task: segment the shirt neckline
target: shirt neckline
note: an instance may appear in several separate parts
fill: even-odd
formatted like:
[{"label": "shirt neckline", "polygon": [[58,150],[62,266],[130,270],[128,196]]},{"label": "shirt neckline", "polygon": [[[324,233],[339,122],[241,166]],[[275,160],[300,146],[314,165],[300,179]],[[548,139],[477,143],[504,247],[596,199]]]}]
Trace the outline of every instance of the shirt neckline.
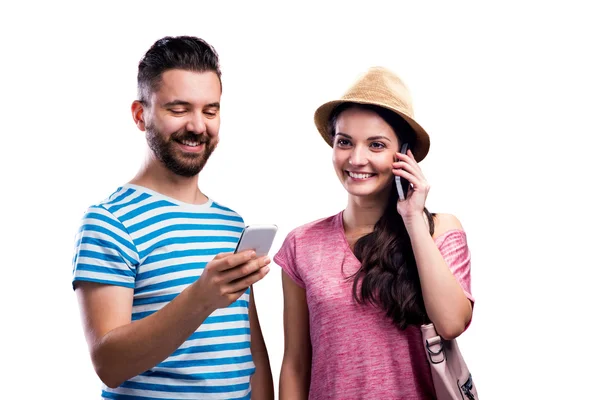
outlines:
[{"label": "shirt neckline", "polygon": [[129,188],[140,191],[169,202],[184,207],[192,209],[201,210],[210,208],[213,204],[213,200],[207,196],[208,200],[204,203],[200,204],[187,203],[155,191],[146,187],[129,183],[127,183],[122,186],[122,188]]},{"label": "shirt neckline", "polygon": [[[335,229],[337,230],[341,240],[344,245],[344,252],[349,252],[352,256],[355,262],[362,263],[356,257],[349,244],[346,238],[345,233],[343,226],[343,215],[344,209],[336,215],[334,219],[335,223]],[[454,233],[465,235],[464,230],[458,229],[449,229],[449,230],[436,237],[434,241],[437,247],[449,236]]]}]

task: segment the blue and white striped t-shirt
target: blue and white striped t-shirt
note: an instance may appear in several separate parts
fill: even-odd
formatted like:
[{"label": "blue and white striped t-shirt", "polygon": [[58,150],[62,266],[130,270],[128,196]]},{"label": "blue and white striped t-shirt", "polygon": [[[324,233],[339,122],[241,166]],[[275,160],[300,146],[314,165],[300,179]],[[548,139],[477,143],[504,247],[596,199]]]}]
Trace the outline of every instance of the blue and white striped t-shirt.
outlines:
[{"label": "blue and white striped t-shirt", "polygon": [[[122,286],[134,289],[132,320],[138,320],[160,309],[173,299],[200,276],[206,264],[220,252],[233,252],[244,226],[243,220],[237,213],[210,200],[202,205],[186,204],[139,186],[126,184],[101,203],[88,209],[76,238],[73,281],[89,281]],[[248,314],[249,290],[227,308],[216,310],[202,324],[173,354],[155,367],[125,382],[116,390],[103,386],[102,397],[108,399],[250,399],[250,377],[255,370],[250,351],[250,328]]]}]

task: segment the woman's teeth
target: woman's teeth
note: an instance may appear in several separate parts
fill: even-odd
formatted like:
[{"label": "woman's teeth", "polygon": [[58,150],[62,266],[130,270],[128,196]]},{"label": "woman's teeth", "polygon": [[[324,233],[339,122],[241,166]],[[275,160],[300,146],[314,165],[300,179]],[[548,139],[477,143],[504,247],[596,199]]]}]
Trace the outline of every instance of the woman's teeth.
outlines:
[{"label": "woman's teeth", "polygon": [[349,172],[348,173],[351,178],[360,179],[366,179],[372,176],[374,176],[374,174],[361,173],[357,173]]}]

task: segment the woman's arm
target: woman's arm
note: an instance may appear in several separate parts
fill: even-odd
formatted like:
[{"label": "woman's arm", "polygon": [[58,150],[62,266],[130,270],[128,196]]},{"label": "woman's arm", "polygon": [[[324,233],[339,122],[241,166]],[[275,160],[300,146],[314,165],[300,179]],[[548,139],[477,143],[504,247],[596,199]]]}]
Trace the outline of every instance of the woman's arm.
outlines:
[{"label": "woman's arm", "polygon": [[261,400],[270,400],[274,399],[274,391],[272,375],[268,354],[260,326],[258,317],[252,287],[251,289],[249,307],[249,313],[251,336],[251,351],[254,364],[256,369],[254,374],[251,379],[252,395],[252,399]]},{"label": "woman's arm", "polygon": [[412,220],[405,220],[405,224],[410,237],[412,246],[416,261],[421,286],[427,314],[441,336],[446,339],[452,339],[460,335],[465,329],[471,318],[472,312],[472,305],[435,244],[434,238],[454,229],[462,230],[462,226],[455,216],[447,214],[438,214],[435,218],[435,230],[433,239],[429,232],[429,226],[424,218],[416,218]]},{"label": "woman's arm", "polygon": [[284,336],[285,340],[284,353],[280,377],[279,398],[287,400],[307,399],[309,393],[311,372],[312,350],[310,339],[309,318],[305,290],[296,284],[286,273],[282,271],[282,282],[284,297]]},{"label": "woman's arm", "polygon": [[[430,234],[428,222],[424,217],[425,203],[430,187],[411,150],[406,154],[396,153],[397,162],[393,163],[393,173],[408,180],[412,186],[406,200],[397,202],[397,209],[403,220],[410,238],[418,270],[421,287],[427,314],[441,336],[446,339],[451,339],[460,335],[465,329],[471,318],[472,306],[470,301],[447,264]],[[452,229],[462,230],[462,226],[456,217],[449,215],[436,215],[436,224],[434,236],[438,236]]]}]

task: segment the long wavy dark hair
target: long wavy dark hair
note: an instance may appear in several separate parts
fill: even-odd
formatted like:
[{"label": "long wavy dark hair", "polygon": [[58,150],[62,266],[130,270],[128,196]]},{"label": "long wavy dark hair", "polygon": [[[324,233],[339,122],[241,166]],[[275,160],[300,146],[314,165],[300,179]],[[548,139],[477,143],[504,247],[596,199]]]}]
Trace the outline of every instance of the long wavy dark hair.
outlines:
[{"label": "long wavy dark hair", "polygon": [[[426,312],[416,263],[409,236],[402,218],[397,210],[398,194],[394,187],[391,192],[383,214],[374,226],[373,232],[361,237],[355,244],[353,252],[361,263],[360,269],[348,279],[353,279],[353,296],[358,303],[379,306],[398,328],[405,329],[411,325],[418,325],[430,322]],[[415,139],[415,133],[405,120],[393,111],[377,106],[349,102],[339,105],[330,115],[328,127],[330,135],[335,136],[336,123],[340,114],[351,107],[375,112],[391,126],[401,143],[407,142],[412,145]],[[433,215],[425,208],[425,213],[429,223],[429,231],[433,236],[434,228]]]}]

